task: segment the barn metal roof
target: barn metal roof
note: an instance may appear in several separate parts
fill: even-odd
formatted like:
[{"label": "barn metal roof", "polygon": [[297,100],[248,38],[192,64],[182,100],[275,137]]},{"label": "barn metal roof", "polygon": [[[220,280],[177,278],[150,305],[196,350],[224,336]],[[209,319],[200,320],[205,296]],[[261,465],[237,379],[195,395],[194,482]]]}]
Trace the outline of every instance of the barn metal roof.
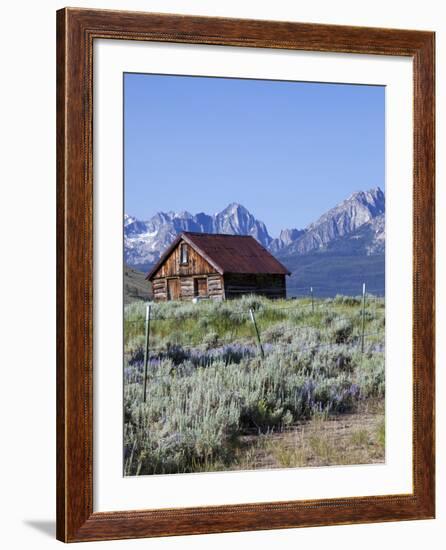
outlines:
[{"label": "barn metal roof", "polygon": [[182,232],[162,255],[157,263],[148,274],[146,278],[150,280],[178,244],[183,240],[193,248],[221,274],[233,273],[242,274],[279,274],[290,275],[290,271],[282,264],[255,239],[251,236],[186,232]]}]

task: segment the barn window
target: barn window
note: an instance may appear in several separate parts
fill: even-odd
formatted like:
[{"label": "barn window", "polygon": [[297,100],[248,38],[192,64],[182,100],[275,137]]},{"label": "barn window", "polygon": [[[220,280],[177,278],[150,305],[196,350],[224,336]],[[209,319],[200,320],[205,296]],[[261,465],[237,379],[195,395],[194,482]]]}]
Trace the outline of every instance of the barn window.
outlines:
[{"label": "barn window", "polygon": [[186,243],[182,243],[180,246],[180,263],[183,264],[187,264],[188,262],[188,248]]}]

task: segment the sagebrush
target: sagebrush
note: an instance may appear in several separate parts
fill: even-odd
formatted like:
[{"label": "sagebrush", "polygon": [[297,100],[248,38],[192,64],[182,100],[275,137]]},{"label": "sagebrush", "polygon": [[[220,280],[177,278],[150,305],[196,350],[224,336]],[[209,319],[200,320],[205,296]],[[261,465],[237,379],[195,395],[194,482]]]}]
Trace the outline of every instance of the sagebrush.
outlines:
[{"label": "sagebrush", "polygon": [[[153,305],[152,312],[146,402],[143,398],[145,303],[128,304],[125,310],[124,423],[124,462],[126,475],[180,473],[235,468],[239,437],[249,433],[266,434],[287,429],[299,422],[321,415],[327,416],[352,411],[359,402],[369,399],[383,399],[385,390],[384,361],[384,298],[368,297],[365,319],[365,351],[361,354],[362,315],[360,298],[339,296],[312,304],[309,300],[270,300],[256,296],[246,296],[237,300],[221,302],[170,302]],[[254,311],[264,352],[262,358],[249,313],[250,307]]]}]

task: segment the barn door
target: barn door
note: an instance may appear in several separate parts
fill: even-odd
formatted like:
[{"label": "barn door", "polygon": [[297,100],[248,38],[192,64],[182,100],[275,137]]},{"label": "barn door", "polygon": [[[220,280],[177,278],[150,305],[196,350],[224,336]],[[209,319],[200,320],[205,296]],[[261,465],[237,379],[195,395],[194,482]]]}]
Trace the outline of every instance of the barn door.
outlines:
[{"label": "barn door", "polygon": [[207,286],[207,279],[205,278],[195,278],[194,281],[194,292],[195,296],[206,297],[208,293]]},{"label": "barn door", "polygon": [[180,297],[180,283],[179,279],[169,279],[167,280],[168,300],[178,300]]}]

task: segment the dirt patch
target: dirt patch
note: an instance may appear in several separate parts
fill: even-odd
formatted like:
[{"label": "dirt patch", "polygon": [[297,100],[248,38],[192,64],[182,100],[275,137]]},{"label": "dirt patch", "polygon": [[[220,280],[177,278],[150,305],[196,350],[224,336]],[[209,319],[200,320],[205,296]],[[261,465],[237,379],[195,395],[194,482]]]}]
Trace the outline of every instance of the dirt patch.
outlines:
[{"label": "dirt patch", "polygon": [[371,412],[359,412],[352,414],[346,414],[331,418],[315,418],[310,421],[301,423],[281,432],[256,435],[245,435],[238,438],[236,451],[236,464],[231,465],[230,469],[269,469],[289,467],[303,467],[382,463],[385,459],[384,413],[378,410]]}]

